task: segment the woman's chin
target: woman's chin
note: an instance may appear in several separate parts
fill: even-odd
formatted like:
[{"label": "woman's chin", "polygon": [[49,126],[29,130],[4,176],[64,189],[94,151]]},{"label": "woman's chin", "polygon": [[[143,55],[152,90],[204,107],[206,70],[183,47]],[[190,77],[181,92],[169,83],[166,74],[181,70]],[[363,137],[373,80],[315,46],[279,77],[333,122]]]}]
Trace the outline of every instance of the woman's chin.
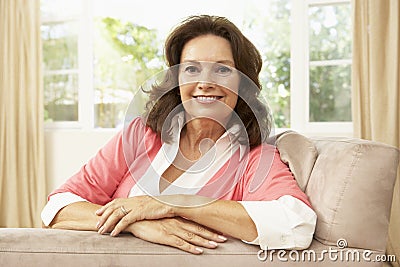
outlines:
[{"label": "woman's chin", "polygon": [[196,119],[207,120],[211,122],[218,123],[222,125],[226,125],[226,122],[230,119],[231,115],[231,112],[221,111],[217,112],[214,110],[210,110],[199,109],[195,110],[186,110],[186,117],[187,121]]}]

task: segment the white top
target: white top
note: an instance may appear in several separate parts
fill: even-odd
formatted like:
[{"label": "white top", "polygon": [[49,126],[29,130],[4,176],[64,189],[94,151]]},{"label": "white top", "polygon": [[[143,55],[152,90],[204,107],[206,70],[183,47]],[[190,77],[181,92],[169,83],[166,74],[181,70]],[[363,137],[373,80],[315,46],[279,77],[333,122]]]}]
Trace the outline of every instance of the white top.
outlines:
[{"label": "white top", "polygon": [[[289,195],[284,195],[277,200],[269,201],[239,201],[255,224],[259,235],[254,241],[245,243],[260,245],[261,249],[306,249],[311,243],[316,223],[316,215],[313,210],[300,200]],[[233,154],[239,148],[241,158],[244,154],[246,147],[230,139],[239,131],[239,125],[234,125],[219,138],[213,147],[184,173],[166,188],[163,192],[159,192],[159,185],[160,177],[171,164],[177,153],[179,146],[179,138],[175,138],[170,144],[164,143],[144,175],[132,188],[129,195],[131,197],[148,194],[152,196],[178,194],[196,194]],[[73,203],[88,200],[69,192],[52,195],[41,213],[43,223],[48,226],[61,208]],[[179,136],[185,120],[182,112],[172,124],[173,131],[177,133],[172,136]]]}]

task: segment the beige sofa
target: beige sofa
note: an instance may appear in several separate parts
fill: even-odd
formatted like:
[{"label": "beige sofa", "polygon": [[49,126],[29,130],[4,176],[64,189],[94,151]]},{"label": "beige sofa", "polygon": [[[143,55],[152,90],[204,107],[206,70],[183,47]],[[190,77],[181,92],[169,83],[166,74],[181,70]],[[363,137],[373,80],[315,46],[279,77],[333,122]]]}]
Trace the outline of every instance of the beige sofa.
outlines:
[{"label": "beige sofa", "polygon": [[309,197],[318,216],[317,226],[313,241],[309,249],[302,251],[262,251],[256,246],[246,244],[232,238],[214,250],[206,249],[203,255],[198,256],[189,254],[170,247],[150,243],[126,234],[116,238],[91,232],[44,229],[0,229],[0,266],[231,266],[383,266],[381,261],[385,250],[392,195],[399,159],[398,149],[383,144],[364,140],[347,138],[307,138],[294,132],[285,132],[270,142],[276,142],[282,158],[290,166],[300,186]]}]

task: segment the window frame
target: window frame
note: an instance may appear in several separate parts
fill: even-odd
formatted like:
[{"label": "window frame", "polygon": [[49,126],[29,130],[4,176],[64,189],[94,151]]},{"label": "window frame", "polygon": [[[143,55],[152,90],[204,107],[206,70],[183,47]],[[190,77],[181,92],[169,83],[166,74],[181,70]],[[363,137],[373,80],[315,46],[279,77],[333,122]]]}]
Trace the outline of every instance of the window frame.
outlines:
[{"label": "window frame", "polygon": [[[310,62],[309,57],[309,29],[308,8],[311,6],[317,6],[350,3],[350,0],[291,0],[291,23],[290,27],[291,31],[290,44],[291,61],[290,72],[290,129],[303,133],[310,134],[340,134],[351,135],[353,130],[353,122],[309,122],[309,66],[324,66],[342,64],[351,64],[351,60],[347,59],[342,60],[318,61]],[[45,122],[45,129],[70,129],[111,131],[113,128],[95,128],[94,96],[93,65],[93,26],[93,0],[81,0],[82,10],[80,18],[75,18],[79,23],[78,48],[78,121],[67,121]],[[277,128],[275,132],[282,132],[287,128]],[[54,22],[52,21],[42,21],[42,24]],[[56,22],[70,21],[70,18]]]},{"label": "window frame", "polygon": [[45,122],[45,129],[53,130],[60,129],[69,129],[90,130],[94,129],[94,100],[93,71],[93,33],[92,29],[93,29],[92,0],[81,0],[81,7],[82,10],[79,16],[53,20],[42,20],[41,25],[56,23],[64,23],[72,21],[77,21],[79,26],[78,39],[78,47],[77,51],[78,55],[78,68],[74,69],[54,70],[44,71],[44,75],[49,75],[63,73],[77,73],[78,77],[78,121],[57,121]]},{"label": "window frame", "polygon": [[[290,115],[291,129],[304,133],[317,134],[343,134],[350,135],[353,130],[353,122],[310,122],[309,118],[310,96],[309,92],[310,66],[337,66],[343,64],[351,64],[351,59],[332,60],[322,61],[310,61],[309,56],[309,22],[308,11],[309,7],[340,4],[350,4],[350,0],[310,0],[300,1],[292,0],[291,19],[291,64],[290,68],[291,74],[291,98]],[[303,39],[303,43],[298,41]]]}]

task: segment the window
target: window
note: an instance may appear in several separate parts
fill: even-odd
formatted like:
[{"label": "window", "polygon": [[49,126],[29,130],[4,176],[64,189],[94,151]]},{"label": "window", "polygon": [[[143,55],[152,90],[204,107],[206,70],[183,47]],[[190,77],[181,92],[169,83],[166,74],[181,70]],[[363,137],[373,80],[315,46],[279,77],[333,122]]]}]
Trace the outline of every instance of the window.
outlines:
[{"label": "window", "polygon": [[41,7],[42,18],[41,35],[43,44],[44,78],[45,118],[46,121],[78,121],[78,80],[79,75],[78,64],[78,45],[80,6],[79,1],[72,1],[68,2],[59,0],[57,1],[43,1]]},{"label": "window", "polygon": [[[292,88],[292,105],[291,109],[292,121],[292,127],[302,132],[333,132],[340,133],[352,131],[351,116],[351,14],[350,0],[309,0],[307,1],[294,1],[292,12],[292,44],[291,51],[292,67],[292,84],[297,86]],[[300,43],[295,40],[303,39]]]},{"label": "window", "polygon": [[[307,126],[323,122],[332,125],[337,122],[350,121],[350,40],[350,1],[337,1],[249,0],[245,2],[212,1],[208,4],[204,2],[187,6],[178,5],[178,1],[156,2],[158,9],[154,8],[155,3],[123,0],[110,1],[96,0],[69,1],[65,0],[42,0],[42,10],[43,16],[42,31],[45,72],[45,108],[49,127],[71,127],[88,129],[120,127],[123,122],[126,108],[140,85],[154,74],[165,68],[163,60],[163,42],[170,29],[183,18],[189,15],[206,13],[226,16],[238,26],[258,48],[262,55],[264,63],[260,77],[263,87],[263,94],[269,102],[277,128],[293,128],[300,131],[308,130]],[[173,18],[163,12],[172,6],[176,8]],[[299,29],[298,20],[306,27]],[[290,43],[295,44],[296,49],[290,47]]]}]

